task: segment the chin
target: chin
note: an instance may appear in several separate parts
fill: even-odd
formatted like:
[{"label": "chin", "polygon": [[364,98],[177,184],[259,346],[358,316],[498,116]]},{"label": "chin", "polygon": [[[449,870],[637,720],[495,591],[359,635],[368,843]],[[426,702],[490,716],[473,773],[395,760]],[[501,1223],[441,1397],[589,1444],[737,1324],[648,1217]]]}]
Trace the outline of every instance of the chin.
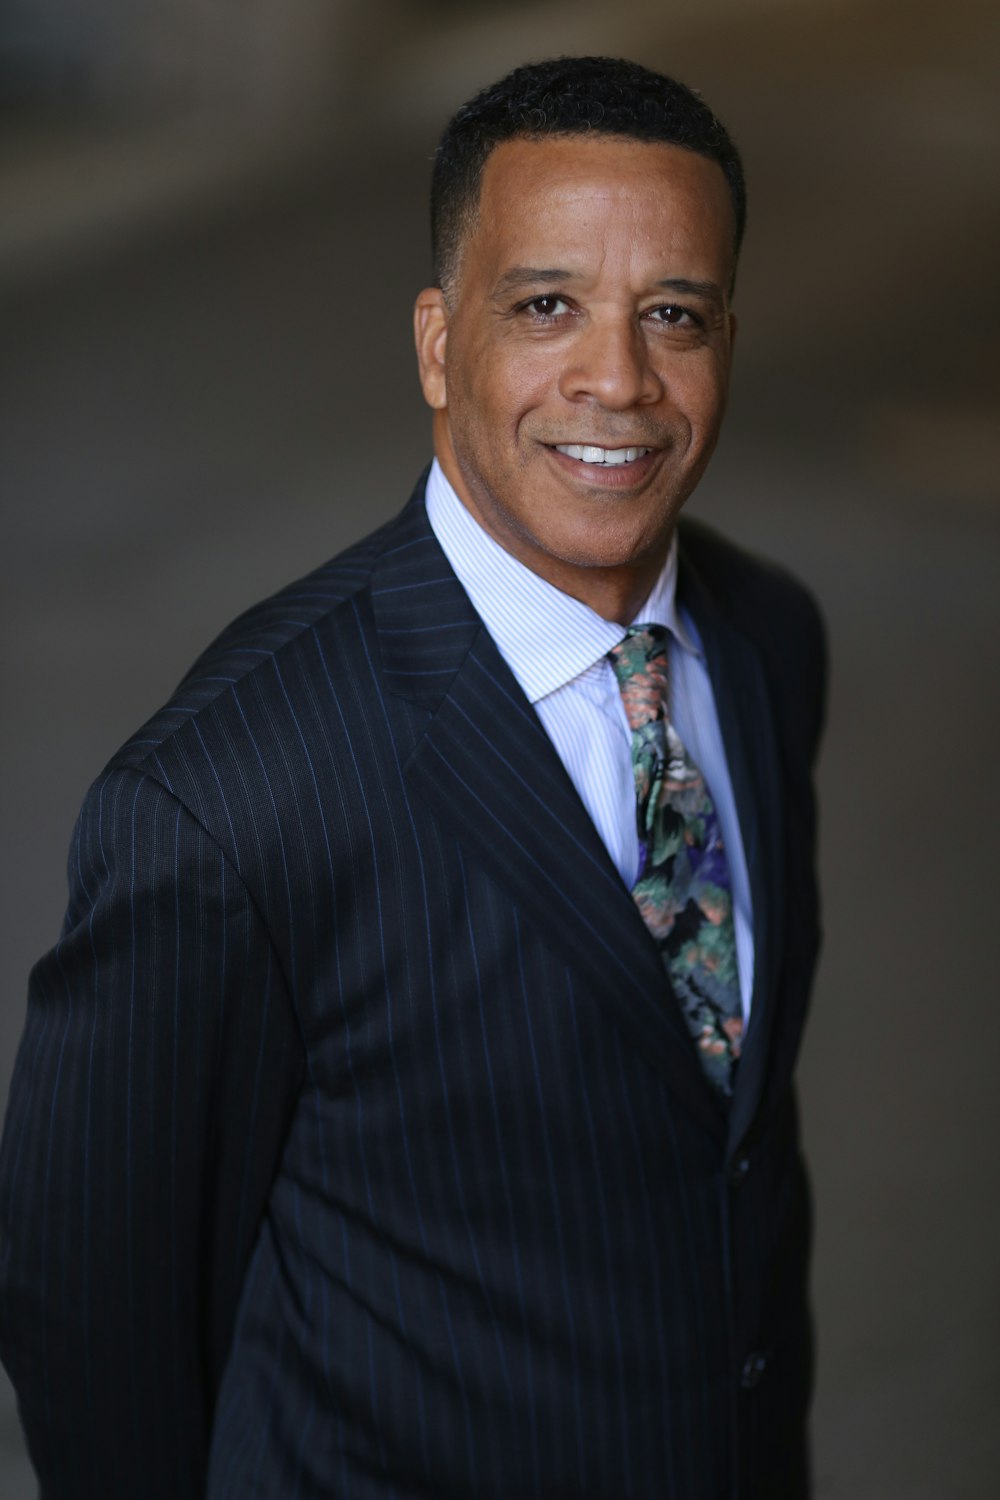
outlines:
[{"label": "chin", "polygon": [[669,532],[652,544],[646,540],[632,544],[594,546],[592,542],[588,544],[555,546],[542,548],[549,557],[566,568],[593,571],[613,571],[660,564],[665,556],[672,534],[672,526]]},{"label": "chin", "polygon": [[582,528],[577,536],[567,538],[563,553],[566,561],[587,567],[613,568],[647,564],[664,556],[672,538],[680,506],[652,524],[639,531],[624,531],[619,527],[609,527],[605,535],[595,537],[592,525],[589,530]]}]

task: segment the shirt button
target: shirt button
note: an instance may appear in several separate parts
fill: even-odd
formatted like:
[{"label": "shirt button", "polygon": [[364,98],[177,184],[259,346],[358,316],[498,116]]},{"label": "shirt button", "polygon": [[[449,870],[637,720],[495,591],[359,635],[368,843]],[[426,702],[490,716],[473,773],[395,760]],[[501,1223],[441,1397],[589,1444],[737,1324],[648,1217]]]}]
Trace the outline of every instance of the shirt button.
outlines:
[{"label": "shirt button", "polygon": [[751,1166],[749,1156],[741,1155],[734,1159],[729,1168],[728,1175],[730,1185],[735,1188],[741,1186],[748,1177]]},{"label": "shirt button", "polygon": [[754,1352],[747,1357],[742,1368],[740,1383],[743,1390],[751,1390],[756,1388],[762,1379],[766,1370],[767,1362],[766,1356],[760,1352]]}]

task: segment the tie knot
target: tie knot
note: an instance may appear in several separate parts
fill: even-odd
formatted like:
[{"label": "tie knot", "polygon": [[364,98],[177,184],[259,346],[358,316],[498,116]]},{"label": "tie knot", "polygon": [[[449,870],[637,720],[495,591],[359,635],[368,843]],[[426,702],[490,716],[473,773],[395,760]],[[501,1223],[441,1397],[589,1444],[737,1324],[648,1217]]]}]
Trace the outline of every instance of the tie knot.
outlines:
[{"label": "tie knot", "polygon": [[634,730],[646,724],[665,717],[668,698],[668,657],[669,633],[664,626],[653,624],[630,627],[624,639],[609,652],[609,658],[614,669],[630,726]]}]

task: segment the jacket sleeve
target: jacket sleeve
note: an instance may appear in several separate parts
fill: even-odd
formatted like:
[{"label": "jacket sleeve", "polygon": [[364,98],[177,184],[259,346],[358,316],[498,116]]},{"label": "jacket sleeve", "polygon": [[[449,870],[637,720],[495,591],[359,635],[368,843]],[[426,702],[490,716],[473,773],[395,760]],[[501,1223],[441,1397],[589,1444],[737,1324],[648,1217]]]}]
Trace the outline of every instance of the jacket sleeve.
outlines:
[{"label": "jacket sleeve", "polygon": [[70,903],[61,939],[32,973],[26,1025],[15,1067],[0,1159],[0,1351],[12,1377],[43,1500],[194,1498],[203,1492],[214,1401],[232,1335],[237,1304],[302,1074],[302,1048],[283,976],[260,914],[238,874],[196,819],[157,781],[127,768],[111,771],[90,790],[70,854]]}]

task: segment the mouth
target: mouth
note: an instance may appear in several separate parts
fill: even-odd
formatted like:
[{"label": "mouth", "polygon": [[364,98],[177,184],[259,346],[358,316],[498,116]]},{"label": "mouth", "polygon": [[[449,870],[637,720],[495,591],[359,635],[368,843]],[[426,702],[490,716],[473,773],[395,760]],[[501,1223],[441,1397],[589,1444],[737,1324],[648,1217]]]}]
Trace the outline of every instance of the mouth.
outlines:
[{"label": "mouth", "polygon": [[593,493],[629,495],[643,489],[656,478],[664,463],[665,451],[662,447],[636,444],[608,447],[593,443],[564,443],[546,444],[551,460],[573,486]]},{"label": "mouth", "polygon": [[621,447],[612,449],[590,444],[554,444],[554,450],[569,458],[589,465],[615,467],[634,464],[654,451],[650,447],[636,446]]}]

